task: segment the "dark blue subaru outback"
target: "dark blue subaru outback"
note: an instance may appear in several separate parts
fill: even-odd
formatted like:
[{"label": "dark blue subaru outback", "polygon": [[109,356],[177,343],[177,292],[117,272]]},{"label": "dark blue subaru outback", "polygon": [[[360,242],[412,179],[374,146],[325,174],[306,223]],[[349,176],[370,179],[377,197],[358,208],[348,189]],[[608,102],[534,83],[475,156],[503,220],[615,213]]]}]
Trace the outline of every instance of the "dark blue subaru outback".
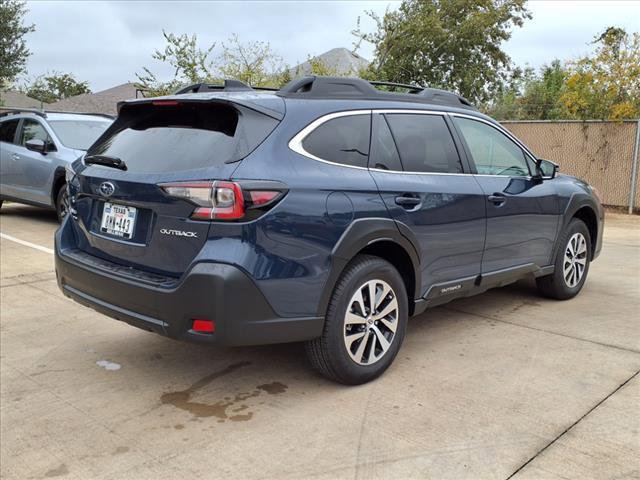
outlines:
[{"label": "dark blue subaru outback", "polygon": [[[595,190],[579,179],[557,174],[556,164],[538,159],[510,133],[455,94],[440,90],[329,77],[304,77],[274,92],[258,91],[234,80],[220,86],[197,84],[172,96],[122,102],[117,120],[67,172],[71,211],[56,234],[56,268],[59,285],[64,294],[109,316],[169,337],[225,345],[246,345],[306,341],[310,363],[326,377],[348,384],[359,384],[377,377],[392,363],[402,344],[408,319],[429,307],[534,276],[543,296],[569,300],[582,289],[592,260],[598,256],[602,243],[604,212]],[[406,87],[402,94],[390,90]]]}]

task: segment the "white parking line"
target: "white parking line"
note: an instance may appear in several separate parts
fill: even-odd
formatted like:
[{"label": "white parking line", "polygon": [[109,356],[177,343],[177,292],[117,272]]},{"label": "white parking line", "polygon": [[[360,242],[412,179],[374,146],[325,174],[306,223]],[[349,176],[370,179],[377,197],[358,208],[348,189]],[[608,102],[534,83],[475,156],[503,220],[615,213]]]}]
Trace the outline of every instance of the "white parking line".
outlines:
[{"label": "white parking line", "polygon": [[0,232],[0,238],[8,240],[40,251],[53,255],[54,251],[52,249],[28,242],[14,237]]}]

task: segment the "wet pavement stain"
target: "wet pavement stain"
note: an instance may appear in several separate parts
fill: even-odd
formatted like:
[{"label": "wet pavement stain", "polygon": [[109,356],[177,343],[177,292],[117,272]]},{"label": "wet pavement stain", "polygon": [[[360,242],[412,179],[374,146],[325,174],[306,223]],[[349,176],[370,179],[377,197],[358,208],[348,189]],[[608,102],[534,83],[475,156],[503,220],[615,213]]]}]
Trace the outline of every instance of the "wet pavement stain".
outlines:
[{"label": "wet pavement stain", "polygon": [[[255,391],[247,392],[241,392],[231,396],[226,396],[221,400],[214,403],[191,402],[191,397],[198,391],[216,379],[229,374],[241,368],[250,364],[250,362],[240,362],[230,365],[222,370],[213,373],[199,380],[185,390],[164,393],[160,399],[162,405],[168,404],[192,414],[194,421],[200,418],[211,417],[217,417],[219,424],[229,420],[235,422],[248,421],[253,417],[254,412],[244,412],[250,407],[244,401],[250,398],[257,397],[263,392],[272,395],[282,394],[287,390],[288,386],[280,382],[274,382],[257,386]],[[180,429],[185,428],[181,425],[177,425],[173,428]]]},{"label": "wet pavement stain", "polygon": [[260,385],[255,388],[257,388],[264,391],[269,394],[274,394],[272,395],[284,393],[288,387],[288,386],[280,382],[272,382],[272,383]]},{"label": "wet pavement stain", "polygon": [[129,451],[129,447],[124,446],[120,446],[118,447],[117,447],[113,454],[114,455],[118,455],[126,453]]},{"label": "wet pavement stain", "polygon": [[232,416],[228,419],[235,422],[246,421],[250,420],[253,416],[253,412],[248,412],[245,414],[240,414]]},{"label": "wet pavement stain", "polygon": [[195,417],[216,417],[222,420],[230,419],[237,421],[239,420],[229,416],[226,411],[228,407],[239,401],[242,401],[251,396],[256,396],[260,392],[254,392],[247,394],[241,393],[232,398],[211,404],[189,401],[192,395],[216,379],[229,374],[241,368],[250,364],[250,362],[241,362],[230,365],[224,369],[213,373],[199,380],[185,390],[165,393],[161,397],[161,403],[173,405],[177,408],[190,412]]},{"label": "wet pavement stain", "polygon": [[45,473],[45,477],[57,477],[66,475],[70,472],[69,471],[66,465],[66,464],[62,464],[58,467],[50,470]]}]

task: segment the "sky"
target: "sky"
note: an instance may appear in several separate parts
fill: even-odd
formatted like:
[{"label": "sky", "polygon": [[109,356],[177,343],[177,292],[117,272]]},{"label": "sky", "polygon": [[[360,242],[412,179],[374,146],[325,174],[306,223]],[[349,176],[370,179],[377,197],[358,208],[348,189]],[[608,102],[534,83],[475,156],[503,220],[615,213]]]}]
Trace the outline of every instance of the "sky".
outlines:
[{"label": "sky", "polygon": [[[137,79],[135,75],[146,65],[164,81],[173,77],[171,68],[151,59],[154,49],[165,47],[161,30],[176,33],[197,34],[199,45],[204,48],[216,42],[215,52],[220,52],[219,45],[235,33],[244,41],[267,41],[286,64],[293,66],[306,60],[308,55],[316,55],[336,47],[352,48],[356,38],[351,34],[361,17],[361,30],[372,31],[375,23],[363,13],[370,10],[383,14],[386,8],[397,8],[399,2],[379,1],[231,1],[118,1],[68,1],[34,0],[27,3],[26,23],[35,23],[36,31],[26,36],[27,45],[32,53],[27,64],[27,80],[52,71],[73,73],[77,79],[87,81],[94,92]],[[529,0],[528,7],[534,16],[521,28],[515,29],[511,39],[504,44],[504,49],[517,65],[538,67],[556,58],[566,59],[587,54],[594,36],[610,25],[620,26],[631,32],[640,30],[640,0]],[[369,60],[373,57],[373,47],[363,43],[358,53]]]}]

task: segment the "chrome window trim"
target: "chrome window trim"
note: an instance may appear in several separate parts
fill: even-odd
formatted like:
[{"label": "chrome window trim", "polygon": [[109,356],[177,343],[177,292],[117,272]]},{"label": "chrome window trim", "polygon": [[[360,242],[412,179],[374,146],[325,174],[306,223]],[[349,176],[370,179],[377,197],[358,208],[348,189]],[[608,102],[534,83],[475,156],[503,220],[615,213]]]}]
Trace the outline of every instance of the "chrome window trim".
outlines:
[{"label": "chrome window trim", "polygon": [[302,143],[306,137],[321,125],[333,119],[349,116],[364,115],[371,115],[372,110],[369,109],[365,110],[354,110],[335,112],[322,116],[313,121],[294,136],[288,143],[289,148],[295,152],[306,157],[323,163],[348,168],[363,170],[368,170],[368,167],[363,167],[343,164],[323,159],[316,156],[305,150]]},{"label": "chrome window trim", "polygon": [[497,130],[504,134],[520,147],[524,152],[535,160],[535,156],[515,137],[502,127],[479,117],[453,112],[430,110],[394,109],[383,108],[381,109],[370,109],[348,110],[326,114],[316,119],[301,130],[289,141],[288,146],[291,150],[301,155],[316,161],[326,164],[341,167],[374,172],[395,174],[414,175],[455,176],[470,176],[531,179],[532,175],[524,176],[510,176],[491,174],[464,173],[432,172],[417,172],[390,170],[356,166],[343,164],[320,158],[305,150],[302,145],[303,140],[318,127],[330,120],[342,117],[356,115],[371,115],[375,113],[386,114],[415,114],[449,116],[457,116],[467,118],[481,122],[493,127]]},{"label": "chrome window trim", "polygon": [[423,110],[401,109],[371,109],[372,113],[393,114],[416,114],[431,115],[435,115],[446,116],[448,112],[443,111],[431,110]]}]

